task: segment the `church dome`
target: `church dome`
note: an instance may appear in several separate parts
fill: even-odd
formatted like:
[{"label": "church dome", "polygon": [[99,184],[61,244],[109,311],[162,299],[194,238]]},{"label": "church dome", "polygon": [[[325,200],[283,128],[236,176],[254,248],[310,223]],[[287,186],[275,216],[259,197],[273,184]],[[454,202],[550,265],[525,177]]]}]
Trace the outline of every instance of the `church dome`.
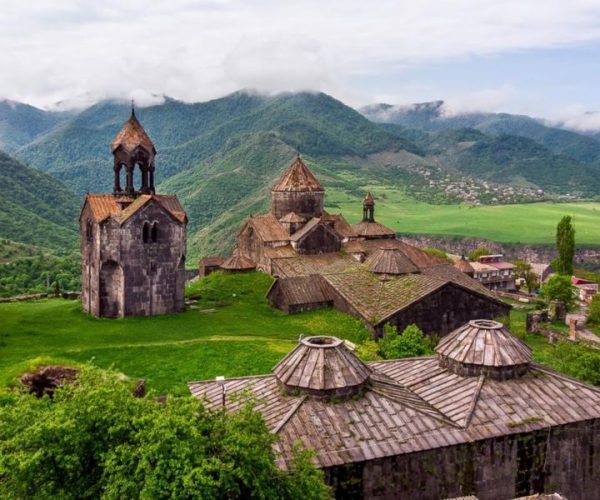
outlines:
[{"label": "church dome", "polygon": [[348,397],[359,393],[368,381],[371,373],[370,369],[351,352],[341,339],[330,336],[312,336],[301,339],[297,347],[292,351],[279,363],[274,367],[273,372],[285,392],[292,393],[302,393],[321,398],[334,397]]},{"label": "church dome", "polygon": [[130,153],[140,146],[147,150],[148,154],[157,154],[154,145],[141,124],[135,115],[133,109],[130,117],[112,141],[111,150],[113,153],[120,147]]},{"label": "church dome", "polygon": [[480,319],[469,322],[450,333],[441,340],[435,349],[442,366],[457,374],[464,376],[475,376],[483,374],[499,380],[518,377],[526,372],[531,360],[531,349],[526,344],[516,337],[502,324],[493,320]]},{"label": "church dome", "polygon": [[367,258],[365,262],[365,267],[370,271],[377,274],[386,275],[398,275],[414,273],[419,271],[418,267],[398,248],[390,247],[392,248],[380,248],[374,251],[372,255]]},{"label": "church dome", "polygon": [[272,191],[279,192],[323,192],[324,189],[315,176],[305,164],[299,156],[296,159],[284,173],[272,188]]}]

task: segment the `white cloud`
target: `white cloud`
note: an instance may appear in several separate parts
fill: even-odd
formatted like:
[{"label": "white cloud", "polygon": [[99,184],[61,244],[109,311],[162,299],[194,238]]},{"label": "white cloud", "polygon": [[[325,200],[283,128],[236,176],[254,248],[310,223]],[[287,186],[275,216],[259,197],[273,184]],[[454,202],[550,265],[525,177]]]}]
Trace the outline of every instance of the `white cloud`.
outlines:
[{"label": "white cloud", "polygon": [[600,111],[590,111],[585,109],[583,105],[578,104],[570,106],[564,108],[555,113],[547,120],[550,125],[559,126],[581,132],[593,132],[600,131]]},{"label": "white cloud", "polygon": [[[93,99],[114,96],[127,98],[135,93],[164,94],[191,101],[216,97],[243,87],[257,87],[272,91],[302,89],[321,90],[360,101],[352,81],[360,77],[383,78],[388,72],[413,65],[475,55],[484,55],[517,50],[566,46],[600,39],[600,4],[595,0],[512,0],[500,2],[496,0],[422,0],[418,2],[338,0],[176,0],[147,2],[140,0],[49,0],[40,2],[8,2],[0,11],[0,64],[4,71],[0,84],[0,96],[41,105],[85,95]],[[493,102],[495,96],[481,95],[481,103]]]},{"label": "white cloud", "polygon": [[455,96],[445,101],[442,110],[442,116],[449,117],[471,113],[484,112],[495,112],[502,111],[503,107],[515,97],[516,93],[515,89],[507,84],[494,89],[487,89]]}]

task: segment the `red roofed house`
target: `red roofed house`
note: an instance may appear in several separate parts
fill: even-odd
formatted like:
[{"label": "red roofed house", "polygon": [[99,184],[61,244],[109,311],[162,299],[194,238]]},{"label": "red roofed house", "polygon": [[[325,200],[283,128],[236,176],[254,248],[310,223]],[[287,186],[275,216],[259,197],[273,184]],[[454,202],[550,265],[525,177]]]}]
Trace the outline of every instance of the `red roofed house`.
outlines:
[{"label": "red roofed house", "polygon": [[[114,139],[111,150],[114,158],[114,188],[112,194],[87,194],[80,215],[80,243],[82,262],[82,309],[95,316],[114,317],[163,314],[182,310],[184,306],[186,239],[187,216],[175,195],[155,195],[154,177],[156,149],[132,110],[131,116]],[[135,183],[139,171],[139,185]]]},{"label": "red roofed house", "polygon": [[592,299],[598,292],[598,284],[595,282],[574,276],[571,276],[571,283],[577,290],[578,295],[579,299],[585,302],[589,303]]}]

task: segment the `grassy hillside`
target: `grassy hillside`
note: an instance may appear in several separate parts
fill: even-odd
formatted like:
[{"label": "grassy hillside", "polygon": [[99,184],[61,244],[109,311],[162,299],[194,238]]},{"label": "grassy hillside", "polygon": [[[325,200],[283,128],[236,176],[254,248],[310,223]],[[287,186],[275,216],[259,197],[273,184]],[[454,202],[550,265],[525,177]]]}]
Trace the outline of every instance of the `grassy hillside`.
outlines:
[{"label": "grassy hillside", "polygon": [[[376,198],[376,219],[401,233],[412,234],[429,234],[473,237],[508,243],[542,243],[553,244],[555,240],[556,223],[565,215],[572,215],[576,232],[576,241],[578,245],[587,245],[596,246],[600,244],[600,203],[539,203],[472,207],[465,205],[433,205],[416,201],[403,190],[395,190],[379,185],[374,184],[364,187],[372,190]],[[330,211],[340,211],[352,222],[358,221],[362,215],[361,198],[336,189],[327,191],[326,206]]]},{"label": "grassy hillside", "polygon": [[33,366],[50,363],[82,363],[90,361],[104,368],[112,367],[131,377],[148,379],[149,387],[161,393],[187,393],[186,381],[211,379],[219,375],[234,376],[268,373],[281,358],[296,345],[299,335],[327,334],[358,341],[367,338],[367,331],[355,318],[333,310],[323,310],[289,316],[269,306],[264,297],[272,278],[263,274],[224,275],[216,273],[198,282],[187,290],[187,295],[199,298],[193,309],[177,315],[117,320],[92,318],[82,313],[78,302],[55,299],[29,303],[0,304],[0,385],[12,384],[18,375]]},{"label": "grassy hillside", "polygon": [[0,152],[0,203],[2,207],[0,214],[0,237],[18,242],[50,248],[61,249],[68,247],[74,248],[78,232],[77,221],[80,201],[66,187],[53,178],[35,169],[27,167],[4,153]]}]

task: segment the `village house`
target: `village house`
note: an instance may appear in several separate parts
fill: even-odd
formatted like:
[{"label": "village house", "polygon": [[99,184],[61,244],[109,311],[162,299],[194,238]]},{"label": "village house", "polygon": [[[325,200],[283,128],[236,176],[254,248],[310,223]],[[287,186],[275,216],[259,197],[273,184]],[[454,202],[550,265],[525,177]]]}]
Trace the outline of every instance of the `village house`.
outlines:
[{"label": "village house", "polygon": [[402,330],[412,322],[429,334],[444,335],[468,320],[478,317],[490,319],[508,314],[510,307],[501,301],[489,290],[445,261],[398,240],[394,231],[375,220],[375,200],[369,192],[363,202],[363,218],[358,224],[350,225],[341,214],[330,214],[324,210],[324,188],[299,156],[272,187],[271,213],[250,217],[239,230],[233,255],[243,257],[259,270],[276,278],[266,297],[272,305],[289,313],[294,313],[321,307],[334,307],[358,317],[378,336],[383,334],[384,325],[389,323]]},{"label": "village house", "polygon": [[512,263],[502,260],[503,255],[485,255],[479,257],[478,261],[469,263],[473,270],[473,277],[487,288],[491,290],[513,291],[516,287],[515,285],[514,266]]},{"label": "village house", "polygon": [[600,390],[532,362],[530,348],[499,323],[488,320],[471,320],[440,340],[434,356],[362,363],[341,339],[324,336],[301,338],[298,345],[267,375],[188,383],[191,393],[213,410],[235,411],[252,399],[272,433],[279,437],[274,446],[281,468],[288,468],[296,442],[314,450],[316,463],[322,468],[336,498],[439,499],[472,495],[481,500],[510,499],[532,494],[558,492],[569,499],[596,500],[600,486]]},{"label": "village house", "polygon": [[574,276],[571,276],[571,283],[577,291],[578,298],[582,301],[589,304],[593,298],[598,292],[598,284],[595,282]]},{"label": "village house", "polygon": [[114,139],[111,148],[114,160],[114,188],[111,194],[87,194],[80,215],[80,245],[82,261],[81,298],[83,310],[95,316],[114,317],[163,314],[184,310],[184,300],[187,215],[175,195],[160,195],[155,193],[154,178],[156,149],[132,110],[131,116]]}]

